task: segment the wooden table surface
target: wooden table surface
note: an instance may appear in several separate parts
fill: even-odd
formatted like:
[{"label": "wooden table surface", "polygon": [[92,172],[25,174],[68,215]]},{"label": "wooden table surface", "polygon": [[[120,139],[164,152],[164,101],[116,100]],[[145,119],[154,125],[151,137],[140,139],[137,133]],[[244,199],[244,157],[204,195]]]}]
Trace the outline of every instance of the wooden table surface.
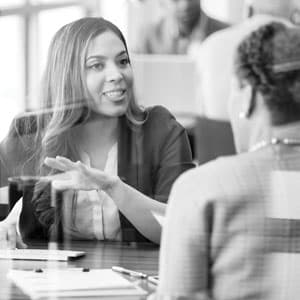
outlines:
[{"label": "wooden table surface", "polygon": [[[59,245],[59,249],[75,250],[86,251],[86,256],[72,261],[64,262],[55,262],[55,265],[59,268],[77,267],[96,268],[110,268],[115,265],[153,275],[158,273],[158,257],[159,249],[156,245],[132,243],[128,244],[116,242],[101,242],[79,241],[72,241],[63,245]],[[46,268],[48,263],[45,261],[0,260],[0,300],[25,299],[30,299],[7,278],[7,274],[10,269],[32,270],[38,268]],[[144,280],[133,279],[127,277],[128,279],[138,281],[138,285],[150,293],[155,290],[155,286]],[[43,243],[35,243],[28,246],[31,248],[47,248],[47,245]],[[144,299],[147,297],[140,297],[138,298],[131,298],[134,299]]]}]

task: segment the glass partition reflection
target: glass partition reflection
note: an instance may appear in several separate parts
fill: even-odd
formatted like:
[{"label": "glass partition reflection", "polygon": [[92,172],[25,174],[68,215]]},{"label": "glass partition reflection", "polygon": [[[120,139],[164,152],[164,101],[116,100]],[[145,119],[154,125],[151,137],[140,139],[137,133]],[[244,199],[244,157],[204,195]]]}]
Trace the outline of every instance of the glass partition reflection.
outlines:
[{"label": "glass partition reflection", "polygon": [[[23,110],[25,105],[24,98],[24,69],[23,48],[24,48],[22,36],[22,30],[23,24],[21,18],[16,16],[9,16],[5,17],[1,17],[0,20],[1,51],[0,62],[1,67],[0,70],[0,101],[1,105],[0,110],[0,140],[2,140],[6,134],[12,120],[15,115]],[[3,109],[4,105],[6,109]]]},{"label": "glass partition reflection", "polygon": [[26,3],[26,0],[1,0],[0,5],[1,8],[4,8],[9,6],[9,7],[21,5]]}]

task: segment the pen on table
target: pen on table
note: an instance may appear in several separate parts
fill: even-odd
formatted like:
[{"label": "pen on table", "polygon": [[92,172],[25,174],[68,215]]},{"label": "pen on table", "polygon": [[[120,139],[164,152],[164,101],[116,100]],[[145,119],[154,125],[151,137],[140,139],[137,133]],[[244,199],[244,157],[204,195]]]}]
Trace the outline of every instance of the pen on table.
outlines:
[{"label": "pen on table", "polygon": [[141,272],[137,272],[132,270],[126,269],[122,267],[117,266],[113,266],[112,269],[113,271],[117,272],[134,277],[144,279],[145,279],[149,276],[146,274]]}]

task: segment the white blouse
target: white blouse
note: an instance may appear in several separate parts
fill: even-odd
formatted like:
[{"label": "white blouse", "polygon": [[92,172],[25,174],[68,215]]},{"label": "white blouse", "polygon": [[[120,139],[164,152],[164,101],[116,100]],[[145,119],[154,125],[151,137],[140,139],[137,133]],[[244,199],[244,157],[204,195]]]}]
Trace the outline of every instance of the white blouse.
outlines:
[{"label": "white blouse", "polygon": [[[113,200],[102,190],[97,190],[85,191],[81,190],[76,193],[73,204],[70,222],[66,222],[71,226],[64,224],[64,229],[65,233],[70,234],[71,237],[76,239],[121,240],[121,228],[118,209]],[[105,173],[113,175],[117,175],[118,167],[118,160],[117,143],[114,144],[109,152],[104,170]],[[86,152],[80,153],[81,161],[86,165],[91,166],[90,158]]]}]

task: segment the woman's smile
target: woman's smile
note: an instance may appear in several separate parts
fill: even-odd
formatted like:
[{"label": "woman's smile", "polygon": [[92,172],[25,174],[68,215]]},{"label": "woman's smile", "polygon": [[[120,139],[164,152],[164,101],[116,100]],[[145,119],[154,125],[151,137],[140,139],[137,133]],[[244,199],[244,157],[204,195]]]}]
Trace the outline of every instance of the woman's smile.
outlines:
[{"label": "woman's smile", "polygon": [[116,102],[123,100],[124,100],[126,92],[126,89],[120,88],[116,88],[118,89],[114,89],[108,90],[102,93],[105,97],[111,101]]},{"label": "woman's smile", "polygon": [[92,108],[103,116],[118,117],[125,114],[128,108],[132,94],[132,86],[133,76],[126,48],[118,36],[112,32],[108,31],[100,34],[93,39],[88,50],[86,62],[86,79],[88,91],[93,102]]}]

